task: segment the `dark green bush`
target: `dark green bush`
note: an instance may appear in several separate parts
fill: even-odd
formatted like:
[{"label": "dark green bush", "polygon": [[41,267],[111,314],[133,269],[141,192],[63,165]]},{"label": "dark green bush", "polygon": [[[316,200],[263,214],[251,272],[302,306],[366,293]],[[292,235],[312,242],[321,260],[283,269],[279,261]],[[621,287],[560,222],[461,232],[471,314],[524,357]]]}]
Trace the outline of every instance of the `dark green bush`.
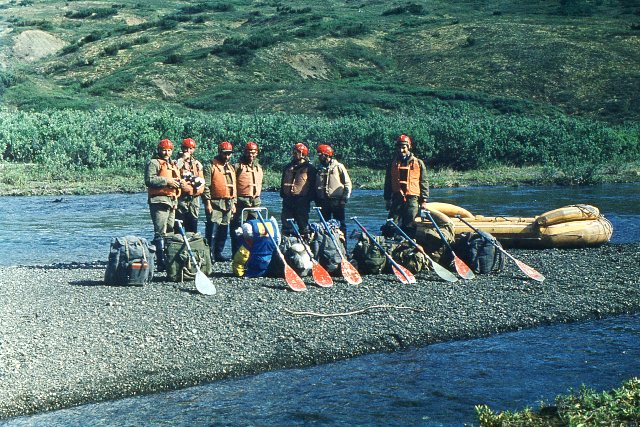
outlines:
[{"label": "dark green bush", "polygon": [[87,8],[74,11],[66,12],[64,16],[70,19],[103,19],[111,17],[118,14],[117,8]]}]

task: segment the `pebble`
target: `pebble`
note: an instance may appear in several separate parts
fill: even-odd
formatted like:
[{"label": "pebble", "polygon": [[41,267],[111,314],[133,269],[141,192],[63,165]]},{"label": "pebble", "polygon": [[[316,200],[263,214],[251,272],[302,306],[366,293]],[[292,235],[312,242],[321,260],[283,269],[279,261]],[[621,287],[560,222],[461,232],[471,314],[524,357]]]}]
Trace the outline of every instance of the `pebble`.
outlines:
[{"label": "pebble", "polygon": [[[287,290],[282,279],[242,279],[231,276],[229,263],[216,263],[212,279],[219,292],[213,296],[198,295],[193,282],[169,283],[162,273],[145,287],[117,287],[103,285],[105,263],[0,267],[0,419],[104,400],[188,386],[228,377],[252,374],[266,370],[326,363],[366,353],[390,351],[445,341],[484,336],[546,324],[570,322],[640,312],[640,287],[638,283],[640,260],[640,243],[576,250],[509,250],[514,256],[540,271],[547,278],[543,284],[529,280],[509,261],[502,273],[477,276],[474,280],[447,283],[431,272],[419,273],[417,284],[403,285],[391,275],[365,276],[362,285],[353,286],[336,277],[334,288],[326,289],[313,286],[307,277],[308,292],[295,293]],[[286,311],[324,314],[359,313],[339,316],[294,315]]]}]

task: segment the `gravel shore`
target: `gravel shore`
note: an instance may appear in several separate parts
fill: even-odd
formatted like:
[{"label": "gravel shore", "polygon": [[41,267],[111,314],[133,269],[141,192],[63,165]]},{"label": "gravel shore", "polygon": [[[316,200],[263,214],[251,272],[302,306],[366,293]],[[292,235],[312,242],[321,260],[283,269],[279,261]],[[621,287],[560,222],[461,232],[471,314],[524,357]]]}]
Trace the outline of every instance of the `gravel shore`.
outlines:
[{"label": "gravel shore", "polygon": [[[499,275],[485,275],[468,282],[447,283],[432,273],[420,274],[416,285],[403,285],[391,275],[366,276],[362,285],[352,286],[339,279],[331,290],[310,286],[306,293],[287,292],[283,279],[239,279],[231,276],[229,263],[217,264],[214,280],[219,292],[213,296],[198,295],[192,283],[164,283],[162,276],[146,287],[112,287],[103,285],[104,264],[9,267],[0,268],[0,418],[56,409],[90,402],[183,387],[222,378],[287,367],[304,366],[329,362],[366,353],[389,351],[438,342],[482,336],[541,325],[640,312],[640,243],[571,250],[510,250],[513,255],[545,274],[547,280],[542,284],[528,280],[511,261]],[[318,314],[299,314],[291,312],[312,312]]]}]

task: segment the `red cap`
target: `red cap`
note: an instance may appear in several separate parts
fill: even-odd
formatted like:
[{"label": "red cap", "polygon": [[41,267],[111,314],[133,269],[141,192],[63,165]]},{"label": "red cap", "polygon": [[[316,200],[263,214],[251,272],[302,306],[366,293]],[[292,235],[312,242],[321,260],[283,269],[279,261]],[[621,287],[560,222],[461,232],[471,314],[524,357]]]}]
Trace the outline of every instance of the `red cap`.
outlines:
[{"label": "red cap", "polygon": [[194,139],[190,138],[184,138],[182,142],[182,147],[191,148],[196,148],[196,142]]},{"label": "red cap", "polygon": [[258,144],[252,141],[248,141],[245,147],[246,152],[247,151],[254,150],[258,151],[259,149]]},{"label": "red cap", "polygon": [[219,152],[232,151],[233,147],[231,143],[227,141],[224,141],[219,144],[218,149]]},{"label": "red cap", "polygon": [[319,154],[323,154],[328,156],[329,157],[333,157],[333,150],[331,146],[326,144],[321,144],[317,147],[317,151]]},{"label": "red cap", "polygon": [[308,154],[308,149],[306,145],[300,142],[300,143],[295,144],[294,149],[295,150],[301,152],[303,156],[307,156]]},{"label": "red cap", "polygon": [[397,145],[407,144],[409,147],[410,149],[412,146],[412,142],[410,138],[406,135],[405,134],[401,134],[397,139]]},{"label": "red cap", "polygon": [[168,139],[162,139],[158,144],[157,148],[160,149],[173,149],[174,146],[173,145],[172,141]]}]

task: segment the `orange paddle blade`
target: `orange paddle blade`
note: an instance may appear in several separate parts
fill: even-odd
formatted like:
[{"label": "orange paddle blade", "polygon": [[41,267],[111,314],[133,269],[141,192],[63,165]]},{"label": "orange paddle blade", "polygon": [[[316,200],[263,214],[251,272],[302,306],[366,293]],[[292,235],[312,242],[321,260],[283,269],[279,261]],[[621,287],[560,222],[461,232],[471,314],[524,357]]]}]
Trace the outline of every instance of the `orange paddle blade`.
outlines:
[{"label": "orange paddle blade", "polygon": [[333,282],[332,278],[323,266],[313,259],[312,276],[316,284],[321,287],[329,287],[333,286]]},{"label": "orange paddle blade", "polygon": [[304,291],[307,289],[305,284],[295,270],[285,263],[284,266],[285,280],[290,289],[294,291]]},{"label": "orange paddle blade", "polygon": [[476,276],[475,275],[471,270],[468,265],[461,260],[458,256],[454,254],[454,260],[455,268],[459,275],[463,278],[468,280],[472,279]]},{"label": "orange paddle blade", "polygon": [[395,275],[402,283],[407,284],[416,283],[416,279],[414,275],[408,270],[404,267],[398,263],[398,267],[392,265],[392,269]]},{"label": "orange paddle blade", "polygon": [[343,258],[341,264],[341,271],[343,276],[348,283],[355,285],[362,283],[362,278],[360,274],[354,266],[350,262]]},{"label": "orange paddle blade", "polygon": [[521,261],[514,258],[514,260],[518,267],[530,278],[539,282],[543,282],[546,278],[540,273],[536,270]]}]

